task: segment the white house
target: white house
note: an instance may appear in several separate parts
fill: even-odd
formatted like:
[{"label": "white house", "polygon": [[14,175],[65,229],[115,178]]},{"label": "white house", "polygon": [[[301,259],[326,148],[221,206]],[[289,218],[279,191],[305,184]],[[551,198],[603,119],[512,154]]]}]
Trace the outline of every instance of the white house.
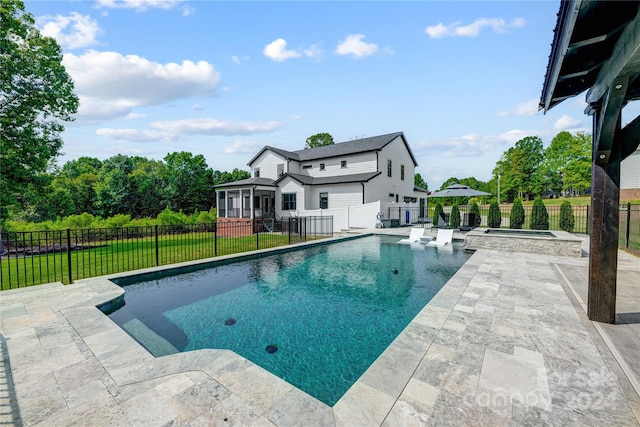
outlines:
[{"label": "white house", "polygon": [[640,146],[636,151],[621,162],[620,171],[621,171],[620,182],[620,201],[623,202],[629,200],[635,200],[640,199]]},{"label": "white house", "polygon": [[[334,229],[354,227],[375,227],[377,212],[389,212],[388,206],[410,206],[424,209],[427,194],[425,190],[414,187],[414,174],[417,163],[403,132],[389,134],[355,140],[309,149],[289,151],[267,146],[260,150],[248,163],[251,169],[252,178],[216,186],[218,217],[231,219],[276,218],[295,216],[334,215]],[[415,209],[411,213],[412,217],[425,217]]]}]

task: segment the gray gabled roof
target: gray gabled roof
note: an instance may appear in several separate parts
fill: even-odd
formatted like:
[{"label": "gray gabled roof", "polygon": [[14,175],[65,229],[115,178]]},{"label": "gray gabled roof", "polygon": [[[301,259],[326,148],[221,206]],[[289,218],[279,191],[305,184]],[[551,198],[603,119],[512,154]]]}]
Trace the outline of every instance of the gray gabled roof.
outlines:
[{"label": "gray gabled roof", "polygon": [[313,185],[336,184],[348,183],[367,182],[373,178],[381,174],[381,172],[371,172],[369,173],[363,173],[337,176],[319,177],[312,177],[304,175],[289,173],[284,175],[277,180],[276,184],[278,183],[286,177],[290,177],[304,185]]},{"label": "gray gabled roof", "polygon": [[299,150],[292,152],[268,146],[263,147],[263,149],[248,162],[249,167],[264,151],[269,150],[274,152],[288,160],[293,160],[301,162],[348,155],[373,151],[379,151],[396,138],[401,137],[413,161],[415,166],[417,166],[417,162],[402,131],[388,134],[354,140],[315,148]]},{"label": "gray gabled roof", "polygon": [[264,186],[269,186],[276,187],[275,181],[268,178],[253,177],[246,179],[232,182],[221,184],[214,186],[214,188],[236,187],[243,186],[251,186],[255,185]]}]

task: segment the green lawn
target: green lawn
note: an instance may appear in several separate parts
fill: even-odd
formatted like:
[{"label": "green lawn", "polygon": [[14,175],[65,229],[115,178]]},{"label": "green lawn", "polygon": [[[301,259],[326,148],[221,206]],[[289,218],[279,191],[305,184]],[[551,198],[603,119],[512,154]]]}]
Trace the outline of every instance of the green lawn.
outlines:
[{"label": "green lawn", "polygon": [[[174,235],[159,236],[156,259],[156,246],[154,237],[144,237],[92,243],[93,248],[71,251],[70,263],[74,280],[140,269],[232,254],[258,249],[265,249],[299,242],[304,239],[296,234],[261,233],[243,237],[219,237],[214,241],[212,233],[186,233]],[[55,282],[69,283],[69,254],[65,252],[6,259],[0,261],[2,290],[39,284]],[[307,236],[307,240],[313,240],[312,236]]]}]

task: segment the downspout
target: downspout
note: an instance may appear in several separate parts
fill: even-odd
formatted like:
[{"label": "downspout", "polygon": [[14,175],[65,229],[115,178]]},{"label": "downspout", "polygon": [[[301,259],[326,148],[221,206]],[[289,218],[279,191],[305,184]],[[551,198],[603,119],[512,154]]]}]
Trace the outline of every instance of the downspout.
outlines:
[{"label": "downspout", "polygon": [[362,188],[362,203],[364,206],[365,202],[365,183],[363,182],[361,182]]}]

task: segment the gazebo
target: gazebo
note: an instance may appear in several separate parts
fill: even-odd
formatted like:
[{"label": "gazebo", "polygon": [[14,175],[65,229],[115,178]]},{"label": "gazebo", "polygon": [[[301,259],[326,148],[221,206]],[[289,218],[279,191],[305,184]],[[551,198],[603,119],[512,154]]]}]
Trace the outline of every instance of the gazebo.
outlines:
[{"label": "gazebo", "polygon": [[587,108],[585,113],[593,117],[593,142],[591,197],[592,210],[590,231],[588,315],[591,320],[615,324],[619,225],[620,162],[636,151],[640,141],[640,116],[622,127],[621,110],[630,102],[640,99],[640,1],[595,1],[573,0],[560,2],[560,8],[540,102],[540,109],[546,112],[563,101],[586,91]]}]

